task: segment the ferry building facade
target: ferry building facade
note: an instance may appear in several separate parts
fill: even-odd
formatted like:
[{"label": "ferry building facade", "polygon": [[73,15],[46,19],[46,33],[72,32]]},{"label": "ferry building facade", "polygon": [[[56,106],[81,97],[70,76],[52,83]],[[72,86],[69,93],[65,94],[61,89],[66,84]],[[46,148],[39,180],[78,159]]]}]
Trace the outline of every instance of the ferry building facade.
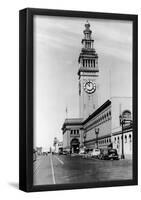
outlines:
[{"label": "ferry building facade", "polygon": [[[79,93],[79,118],[71,118],[65,119],[62,127],[63,139],[63,150],[73,153],[79,153],[80,150],[85,148],[88,149],[100,148],[98,149],[107,148],[112,148],[117,149],[120,156],[124,153],[125,158],[132,158],[132,97],[112,97],[106,101],[103,105],[99,106],[98,107],[99,84],[99,78],[98,55],[94,47],[94,41],[92,38],[92,32],[90,29],[90,25],[88,22],[85,24],[84,37],[82,41],[83,48],[82,46],[81,52],[78,59],[79,67],[78,73]],[[125,121],[128,123],[121,123]],[[125,120],[123,120],[123,115]]]}]

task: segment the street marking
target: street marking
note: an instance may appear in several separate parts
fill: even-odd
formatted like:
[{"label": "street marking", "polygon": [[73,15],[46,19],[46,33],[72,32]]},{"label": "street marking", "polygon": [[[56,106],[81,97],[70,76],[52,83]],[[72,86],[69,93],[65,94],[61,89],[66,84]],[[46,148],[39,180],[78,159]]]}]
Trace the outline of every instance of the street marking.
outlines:
[{"label": "street marking", "polygon": [[56,184],[55,179],[54,170],[52,158],[52,155],[50,155],[51,166],[52,172],[53,184]]},{"label": "street marking", "polygon": [[61,160],[56,156],[55,156],[58,161],[63,165],[65,163]]}]

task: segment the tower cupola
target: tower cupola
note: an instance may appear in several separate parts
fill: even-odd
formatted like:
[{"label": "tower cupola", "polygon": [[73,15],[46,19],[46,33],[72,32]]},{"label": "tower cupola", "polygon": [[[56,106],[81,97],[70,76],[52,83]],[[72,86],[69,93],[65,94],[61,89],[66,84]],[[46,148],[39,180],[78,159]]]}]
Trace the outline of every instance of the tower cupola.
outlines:
[{"label": "tower cupola", "polygon": [[79,66],[80,66],[79,68],[78,75],[80,75],[80,72],[83,71],[93,71],[97,72],[99,71],[98,68],[98,56],[94,48],[94,40],[92,36],[92,31],[91,31],[89,22],[87,21],[85,25],[85,28],[83,32],[84,34],[84,36],[81,42],[82,43],[82,47],[81,52],[79,56],[78,63],[79,61]]}]

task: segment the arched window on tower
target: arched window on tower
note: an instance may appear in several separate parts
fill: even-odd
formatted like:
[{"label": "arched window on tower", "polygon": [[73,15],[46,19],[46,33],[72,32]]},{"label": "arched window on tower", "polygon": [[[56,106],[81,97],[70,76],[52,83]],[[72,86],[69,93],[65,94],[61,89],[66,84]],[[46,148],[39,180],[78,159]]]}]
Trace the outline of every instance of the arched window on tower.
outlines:
[{"label": "arched window on tower", "polygon": [[88,65],[90,68],[90,60],[88,60]]},{"label": "arched window on tower", "polygon": [[94,61],[94,69],[95,67],[95,59]]}]

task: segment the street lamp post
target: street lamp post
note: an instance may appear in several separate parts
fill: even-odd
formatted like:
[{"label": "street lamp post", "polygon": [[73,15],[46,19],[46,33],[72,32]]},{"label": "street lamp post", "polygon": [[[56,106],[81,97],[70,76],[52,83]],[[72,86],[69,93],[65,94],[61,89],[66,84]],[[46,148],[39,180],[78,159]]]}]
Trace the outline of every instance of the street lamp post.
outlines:
[{"label": "street lamp post", "polygon": [[86,133],[83,134],[84,140],[84,148],[85,146],[85,145]]},{"label": "street lamp post", "polygon": [[122,143],[122,148],[121,159],[125,159],[124,150],[124,144],[123,131],[123,126],[125,123],[125,121],[121,115],[119,116],[120,120],[120,124],[122,128],[122,137],[121,135]]},{"label": "street lamp post", "polygon": [[96,140],[97,146],[97,150],[98,148],[98,140],[99,128],[95,128]]}]

